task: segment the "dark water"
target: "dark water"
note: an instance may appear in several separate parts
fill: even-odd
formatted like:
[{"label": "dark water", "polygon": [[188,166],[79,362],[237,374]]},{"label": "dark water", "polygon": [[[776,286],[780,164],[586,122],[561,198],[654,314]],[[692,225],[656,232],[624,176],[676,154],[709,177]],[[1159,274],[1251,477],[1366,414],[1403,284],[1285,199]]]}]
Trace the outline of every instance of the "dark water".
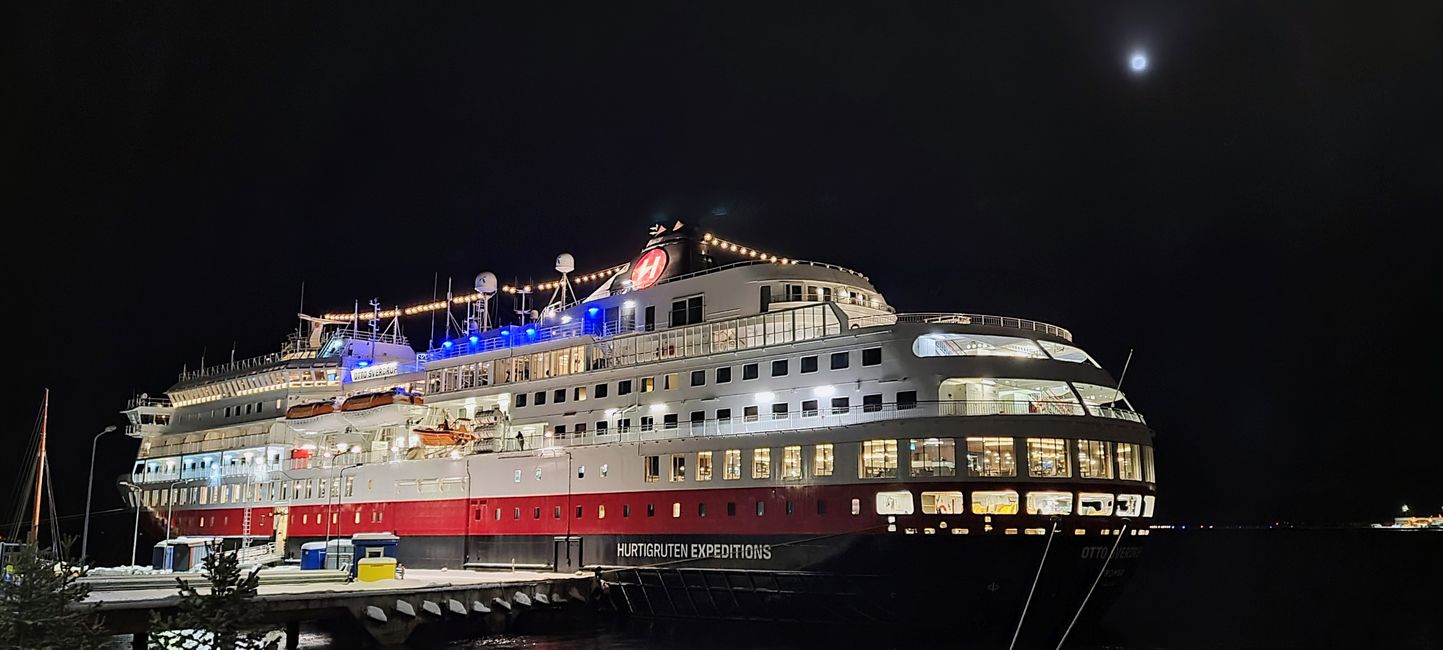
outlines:
[{"label": "dark water", "polygon": [[[1209,530],[1159,531],[1150,538],[1147,552],[1121,598],[1093,632],[1069,641],[1069,646],[1082,649],[1301,648],[1364,648],[1443,649],[1443,532],[1372,530]],[[574,621],[542,633],[495,636],[452,644],[451,649],[539,649],[654,650],[664,648],[732,648],[969,647],[965,628],[919,636],[903,636],[891,630],[865,631],[734,624]],[[309,637],[311,647],[325,647],[324,637]]]}]

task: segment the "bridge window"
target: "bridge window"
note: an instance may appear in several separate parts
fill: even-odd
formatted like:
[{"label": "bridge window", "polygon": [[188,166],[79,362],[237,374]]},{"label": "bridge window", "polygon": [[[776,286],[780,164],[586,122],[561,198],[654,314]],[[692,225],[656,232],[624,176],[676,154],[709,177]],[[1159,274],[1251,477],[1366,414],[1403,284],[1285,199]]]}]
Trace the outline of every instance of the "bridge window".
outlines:
[{"label": "bridge window", "polygon": [[1019,497],[1017,492],[1013,490],[993,490],[991,491],[977,491],[972,493],[971,503],[972,513],[986,515],[990,514],[1007,515],[1017,514],[1018,510]]},{"label": "bridge window", "polygon": [[1113,479],[1113,470],[1109,452],[1111,443],[1104,441],[1078,440],[1078,474],[1080,478],[1106,479]]},{"label": "bridge window", "polygon": [[955,440],[951,438],[910,439],[909,446],[911,457],[909,472],[911,477],[948,477],[956,475],[955,451]]},{"label": "bridge window", "polygon": [[954,333],[923,334],[915,339],[911,349],[917,357],[968,356],[993,356],[1036,359],[1047,359],[1048,357],[1037,343],[1029,339],[1017,337]]},{"label": "bridge window", "polygon": [[935,492],[923,491],[921,495],[921,506],[923,514],[962,514],[965,510],[965,503],[963,493],[959,491],[943,491]]},{"label": "bridge window", "polygon": [[1067,515],[1071,513],[1073,506],[1073,496],[1072,492],[1054,491],[1036,491],[1026,493],[1026,512],[1030,515]]},{"label": "bridge window", "polygon": [[859,478],[898,478],[898,453],[897,442],[894,438],[883,440],[871,440],[863,441],[860,452]]},{"label": "bridge window", "polygon": [[969,477],[1016,477],[1015,440],[1010,437],[968,437],[966,441],[966,457]]},{"label": "bridge window", "polygon": [[939,388],[940,399],[951,403],[943,410],[944,414],[963,415],[1025,415],[1032,414],[1055,415],[1084,415],[1083,408],[1065,381],[1004,378],[950,378],[943,381]]},{"label": "bridge window", "polygon": [[1068,460],[1067,443],[1065,439],[1043,438],[1027,438],[1029,476],[1033,477],[1052,478],[1065,478],[1072,477]]},{"label": "bridge window", "polygon": [[1111,516],[1114,509],[1114,495],[1105,493],[1093,493],[1085,492],[1079,494],[1077,514],[1088,516]]},{"label": "bridge window", "polygon": [[910,515],[914,513],[914,502],[912,493],[908,491],[883,491],[877,493],[875,497],[876,515]]}]

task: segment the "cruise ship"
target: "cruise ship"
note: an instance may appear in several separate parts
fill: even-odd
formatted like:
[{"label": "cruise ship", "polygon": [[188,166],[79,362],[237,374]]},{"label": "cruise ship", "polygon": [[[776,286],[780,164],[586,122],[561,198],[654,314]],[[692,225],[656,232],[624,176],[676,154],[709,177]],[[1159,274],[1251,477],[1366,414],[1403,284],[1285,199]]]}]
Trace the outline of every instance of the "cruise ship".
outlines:
[{"label": "cruise ship", "polygon": [[[381,531],[400,535],[399,558],[405,566],[485,569],[540,568],[597,572],[603,601],[632,614],[655,617],[880,623],[914,620],[940,624],[966,639],[991,634],[1025,645],[1047,645],[1101,615],[1140,557],[1155,503],[1153,433],[1111,376],[1061,327],[1022,318],[962,313],[897,313],[865,274],[831,264],[784,258],[679,224],[656,227],[633,261],[580,275],[570,254],[557,257],[557,278],[532,285],[500,286],[491,272],[477,276],[474,290],[411,306],[302,316],[303,325],[275,354],[184,372],[162,397],[139,396],[125,412],[141,449],[121,488],[157,525],[175,535],[220,536],[236,544],[271,543],[292,558],[303,543]],[[420,353],[401,332],[402,323],[430,315],[446,319],[448,336]]]}]

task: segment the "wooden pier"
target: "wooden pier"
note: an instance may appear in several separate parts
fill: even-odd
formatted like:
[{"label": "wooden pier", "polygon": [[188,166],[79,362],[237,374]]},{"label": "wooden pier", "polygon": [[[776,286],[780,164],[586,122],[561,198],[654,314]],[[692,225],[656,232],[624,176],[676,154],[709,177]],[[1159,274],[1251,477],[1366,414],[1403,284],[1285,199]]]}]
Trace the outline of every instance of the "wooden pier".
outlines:
[{"label": "wooden pier", "polygon": [[[258,623],[286,628],[287,647],[296,648],[301,622],[349,623],[381,647],[399,647],[423,631],[460,627],[479,635],[507,630],[520,618],[541,611],[566,607],[587,608],[596,582],[591,574],[530,571],[502,572],[445,571],[407,569],[404,579],[346,583],[344,571],[263,570],[257,596],[251,601]],[[135,650],[148,648],[150,612],[172,612],[180,600],[174,578],[185,574],[113,577],[91,581],[92,592],[86,603],[98,603],[107,630],[113,634],[133,634]],[[198,586],[206,582],[198,573],[187,581]]]}]

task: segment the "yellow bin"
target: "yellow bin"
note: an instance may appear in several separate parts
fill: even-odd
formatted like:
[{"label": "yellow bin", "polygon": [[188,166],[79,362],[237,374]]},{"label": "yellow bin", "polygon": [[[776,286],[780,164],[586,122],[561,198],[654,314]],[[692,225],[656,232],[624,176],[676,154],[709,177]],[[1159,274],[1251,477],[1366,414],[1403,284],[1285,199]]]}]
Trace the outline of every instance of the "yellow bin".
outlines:
[{"label": "yellow bin", "polygon": [[359,560],[357,566],[357,579],[362,582],[368,582],[396,578],[396,558],[384,557],[372,557]]}]

